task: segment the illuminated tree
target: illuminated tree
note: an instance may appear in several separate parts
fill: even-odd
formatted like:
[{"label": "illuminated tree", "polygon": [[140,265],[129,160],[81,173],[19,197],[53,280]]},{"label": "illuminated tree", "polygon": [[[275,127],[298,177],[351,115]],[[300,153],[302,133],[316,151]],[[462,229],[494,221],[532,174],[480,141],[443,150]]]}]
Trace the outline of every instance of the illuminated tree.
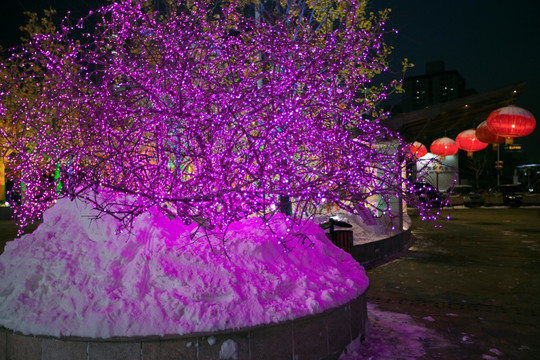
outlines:
[{"label": "illuminated tree", "polygon": [[[9,157],[15,150],[9,146],[15,139],[23,136],[32,137],[32,133],[26,130],[21,116],[13,116],[20,108],[22,103],[26,109],[35,106],[35,102],[39,99],[41,91],[40,87],[36,80],[32,75],[39,64],[33,64],[34,66],[28,68],[25,61],[19,57],[14,57],[0,68],[0,77],[2,80],[2,90],[6,91],[2,97],[0,125],[4,136],[0,137],[0,200],[4,200],[5,190],[5,170],[9,163]],[[21,41],[26,44],[31,38],[37,34],[53,34],[56,30],[52,18],[55,14],[55,10],[44,10],[44,18],[38,18],[37,14],[28,12],[24,14],[28,16],[28,21],[26,25],[19,27],[23,34]],[[51,43],[46,47],[51,51],[57,51],[61,53],[63,49],[56,44]]]},{"label": "illuminated tree", "polygon": [[[374,76],[385,71],[388,51],[383,42],[385,12],[380,19],[364,10],[365,1],[275,3],[272,11],[243,2],[213,2],[204,0],[170,5],[169,11],[159,13],[143,2],[121,1],[107,6],[74,25],[64,22],[56,34],[37,35],[14,56],[41,90],[37,101],[29,103],[21,99],[12,115],[33,136],[9,138],[18,174],[26,188],[22,205],[16,209],[16,218],[21,226],[40,215],[59,195],[83,199],[93,204],[103,214],[114,216],[128,227],[136,216],[155,206],[185,222],[198,221],[206,231],[224,233],[231,222],[255,214],[268,219],[279,209],[279,198],[292,199],[292,221],[304,218],[328,201],[352,212],[388,213],[389,209],[378,206],[398,197],[416,202],[404,189],[400,140],[378,122],[383,114],[376,106],[395,83],[386,86],[373,83]],[[2,102],[13,93],[8,87],[1,92]],[[98,19],[95,28],[88,29],[89,19]],[[50,51],[51,44],[62,47],[63,52]],[[374,193],[379,196],[377,203],[372,202]],[[391,152],[383,145],[393,143]],[[56,170],[58,179],[50,180]]]}]

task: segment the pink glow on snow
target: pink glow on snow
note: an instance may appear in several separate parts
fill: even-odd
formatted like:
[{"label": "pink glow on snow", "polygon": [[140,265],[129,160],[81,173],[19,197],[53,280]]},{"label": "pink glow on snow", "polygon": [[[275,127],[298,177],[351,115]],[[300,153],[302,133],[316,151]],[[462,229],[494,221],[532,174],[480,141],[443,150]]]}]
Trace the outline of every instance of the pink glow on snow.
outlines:
[{"label": "pink glow on snow", "polygon": [[272,218],[274,234],[255,217],[232,224],[225,242],[215,237],[202,237],[193,224],[187,226],[176,220],[171,220],[154,209],[135,219],[132,232],[117,235],[118,221],[109,216],[93,219],[97,213],[84,203],[62,199],[44,213],[44,223],[34,232],[6,244],[5,251],[0,257],[0,325],[27,334],[97,337],[179,334],[237,328],[281,321],[320,312],[347,302],[367,290],[368,280],[362,267],[348,254],[332,245],[317,224],[308,223],[301,230],[306,236],[305,242],[296,244],[289,253],[275,239],[288,233],[282,216]]}]

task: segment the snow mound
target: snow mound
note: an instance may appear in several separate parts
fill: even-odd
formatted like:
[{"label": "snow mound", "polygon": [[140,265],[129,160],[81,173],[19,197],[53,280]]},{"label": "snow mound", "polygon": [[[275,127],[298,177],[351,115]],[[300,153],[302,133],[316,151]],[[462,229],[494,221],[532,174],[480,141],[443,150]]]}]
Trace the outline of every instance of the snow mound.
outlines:
[{"label": "snow mound", "polygon": [[348,254],[331,244],[318,224],[308,223],[301,230],[306,237],[304,242],[299,241],[289,253],[278,242],[290,230],[284,217],[277,218],[270,231],[258,217],[250,218],[232,225],[225,242],[214,236],[204,237],[195,225],[186,225],[176,220],[171,220],[154,209],[136,219],[132,232],[117,234],[118,223],[109,215],[96,220],[92,208],[83,202],[62,199],[44,213],[44,222],[35,231],[7,244],[0,258],[0,325],[26,334],[104,338],[115,336],[138,336],[194,333],[239,328],[278,322],[324,311],[354,299],[366,290],[368,281],[363,268]]}]

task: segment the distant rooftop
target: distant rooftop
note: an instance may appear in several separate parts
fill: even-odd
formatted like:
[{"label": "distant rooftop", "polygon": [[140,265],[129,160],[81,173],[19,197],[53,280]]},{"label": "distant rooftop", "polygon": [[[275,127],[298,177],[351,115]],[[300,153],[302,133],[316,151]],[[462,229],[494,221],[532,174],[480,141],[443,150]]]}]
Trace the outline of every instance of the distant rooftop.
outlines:
[{"label": "distant rooftop", "polygon": [[398,131],[406,141],[413,141],[425,136],[431,136],[444,135],[446,131],[472,128],[476,125],[485,120],[490,113],[498,108],[510,105],[514,102],[516,98],[522,94],[526,86],[526,81],[517,83],[481,93],[471,95],[448,101],[428,106],[424,108],[394,115],[381,123],[390,129]]}]

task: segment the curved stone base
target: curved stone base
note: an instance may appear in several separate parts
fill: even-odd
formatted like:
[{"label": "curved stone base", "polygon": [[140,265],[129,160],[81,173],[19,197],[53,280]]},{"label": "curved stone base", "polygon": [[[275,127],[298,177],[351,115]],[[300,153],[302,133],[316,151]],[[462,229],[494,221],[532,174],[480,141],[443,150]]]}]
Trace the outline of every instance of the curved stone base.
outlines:
[{"label": "curved stone base", "polygon": [[345,347],[355,338],[365,335],[367,314],[365,293],[357,298],[342,306],[322,313],[280,323],[243,329],[210,333],[191,334],[186,336],[136,337],[97,339],[73,337],[63,337],[59,338],[42,336],[23,335],[4,328],[0,328],[0,360],[144,360],[191,359],[217,360],[221,359],[256,360],[296,359],[301,360],[324,360],[337,359]]},{"label": "curved stone base", "polygon": [[397,254],[409,248],[412,244],[411,227],[409,229],[387,238],[363,244],[353,246],[351,253],[354,259],[367,269],[375,267],[387,261]]}]

